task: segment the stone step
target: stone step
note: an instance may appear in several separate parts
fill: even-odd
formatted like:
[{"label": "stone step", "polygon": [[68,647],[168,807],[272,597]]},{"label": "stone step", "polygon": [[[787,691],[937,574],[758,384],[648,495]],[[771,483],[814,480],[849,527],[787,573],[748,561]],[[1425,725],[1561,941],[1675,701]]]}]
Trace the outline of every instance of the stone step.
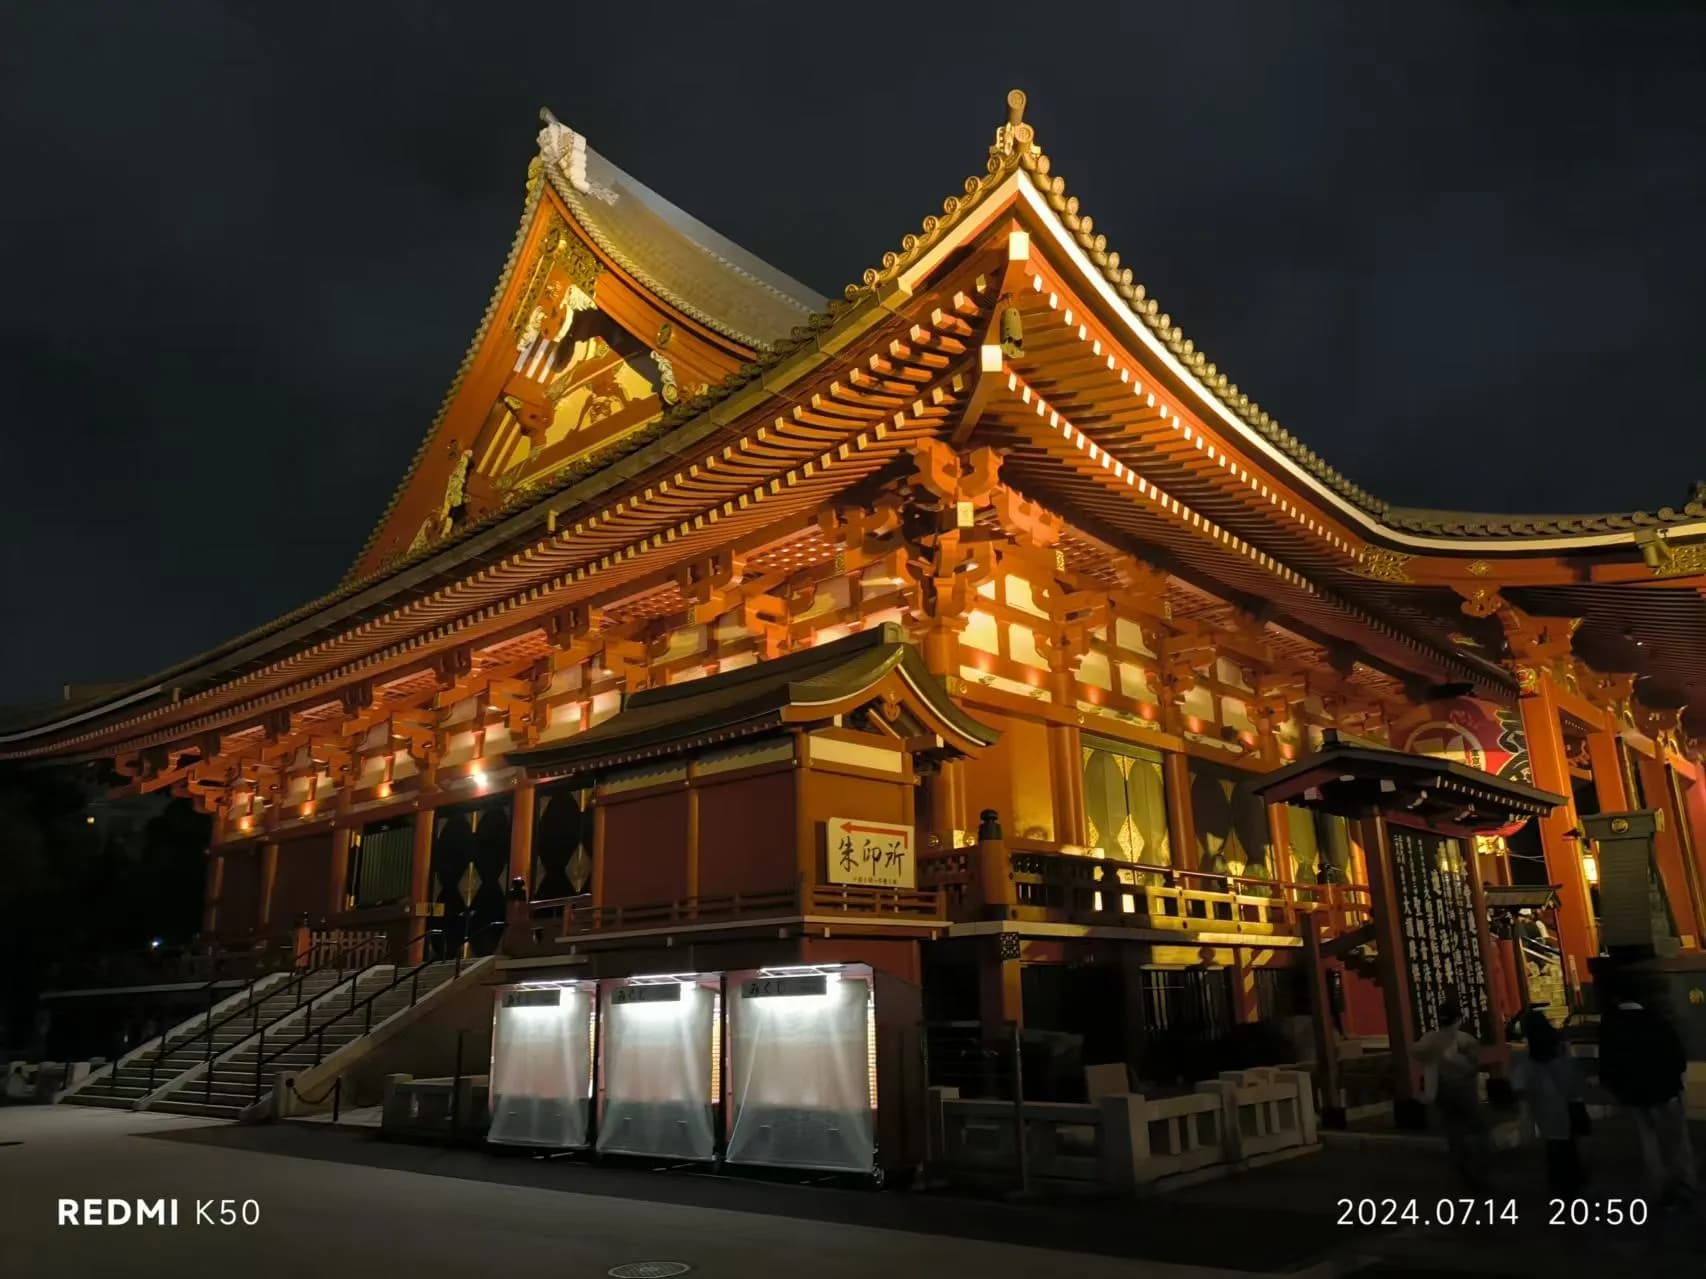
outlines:
[{"label": "stone step", "polygon": [[[251,1104],[255,1099],[255,1089],[252,1080],[246,1085],[216,1086],[209,1090],[196,1085],[171,1093],[167,1100],[174,1102],[205,1103],[242,1107]],[[270,1079],[263,1079],[260,1094],[263,1098],[271,1094],[273,1084]]]},{"label": "stone step", "polygon": [[122,1096],[113,1096],[109,1094],[80,1092],[70,1094],[62,1099],[64,1104],[69,1104],[128,1110],[134,1108],[132,1100]]},{"label": "stone step", "polygon": [[[311,1051],[303,1053],[291,1053],[267,1060],[262,1068],[263,1073],[270,1070],[284,1069],[299,1070],[311,1068],[315,1065],[314,1055]],[[224,1064],[232,1071],[238,1073],[246,1072],[252,1077],[256,1060],[251,1056],[246,1060],[234,1059]]]},{"label": "stone step", "polygon": [[171,1100],[163,1100],[152,1105],[150,1109],[165,1112],[236,1120],[242,1112],[243,1106],[232,1104],[207,1103]]}]

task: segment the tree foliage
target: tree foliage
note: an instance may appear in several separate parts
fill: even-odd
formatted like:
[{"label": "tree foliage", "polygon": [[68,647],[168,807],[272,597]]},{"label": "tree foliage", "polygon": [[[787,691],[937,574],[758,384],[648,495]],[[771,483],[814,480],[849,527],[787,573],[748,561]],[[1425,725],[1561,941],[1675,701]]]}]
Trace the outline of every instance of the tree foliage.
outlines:
[{"label": "tree foliage", "polygon": [[6,974],[0,1042],[15,1043],[28,1039],[36,996],[44,989],[74,985],[116,956],[145,956],[154,938],[167,950],[192,942],[200,921],[209,820],[184,799],[107,801],[109,779],[78,766],[26,768],[0,764],[0,971]]}]

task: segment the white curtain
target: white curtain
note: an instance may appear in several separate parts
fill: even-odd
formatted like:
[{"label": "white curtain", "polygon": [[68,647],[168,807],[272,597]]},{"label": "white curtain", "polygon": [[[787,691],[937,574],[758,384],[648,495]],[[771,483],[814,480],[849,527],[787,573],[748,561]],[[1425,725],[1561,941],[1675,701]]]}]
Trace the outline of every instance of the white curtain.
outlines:
[{"label": "white curtain", "polygon": [[[528,990],[509,987],[497,990],[490,1080],[491,1120],[487,1140],[499,1144],[571,1148],[587,1146],[591,1088],[591,1028],[593,993],[587,985]],[[549,995],[556,995],[556,1003],[544,1002]]]},{"label": "white curtain", "polygon": [[682,983],[679,1000],[614,1002],[612,997],[624,984],[611,984],[603,991],[600,1034],[602,1105],[597,1141],[599,1151],[708,1161],[715,1157],[712,1085],[713,1026],[718,995],[716,984]]},{"label": "white curtain", "polygon": [[742,980],[757,974],[729,974],[728,984],[732,1121],[727,1152],[728,1162],[870,1173],[876,1161],[869,1034],[870,979],[866,973],[830,974],[823,994],[743,997]]}]

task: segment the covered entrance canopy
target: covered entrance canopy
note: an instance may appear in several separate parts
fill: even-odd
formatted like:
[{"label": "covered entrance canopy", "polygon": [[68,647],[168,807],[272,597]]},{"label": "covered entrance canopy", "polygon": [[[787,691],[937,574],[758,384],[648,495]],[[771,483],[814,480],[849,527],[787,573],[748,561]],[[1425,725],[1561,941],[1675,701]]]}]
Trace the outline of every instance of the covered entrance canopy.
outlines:
[{"label": "covered entrance canopy", "polygon": [[[1508,834],[1565,803],[1565,798],[1452,761],[1356,744],[1328,731],[1321,751],[1264,777],[1252,787],[1263,800],[1320,810],[1350,819],[1366,859],[1390,1047],[1394,1096],[1399,1122],[1423,1123],[1409,1049],[1420,1036],[1438,1027],[1443,1006],[1457,1005],[1465,1023],[1498,1049],[1503,1043],[1503,1021],[1515,1012],[1516,996],[1499,997],[1494,976],[1500,969],[1489,928],[1488,904],[1477,863],[1474,836]],[[1337,1109],[1336,1046],[1329,1023],[1319,927],[1309,924],[1303,931],[1315,978],[1314,1020],[1327,1109]]]}]

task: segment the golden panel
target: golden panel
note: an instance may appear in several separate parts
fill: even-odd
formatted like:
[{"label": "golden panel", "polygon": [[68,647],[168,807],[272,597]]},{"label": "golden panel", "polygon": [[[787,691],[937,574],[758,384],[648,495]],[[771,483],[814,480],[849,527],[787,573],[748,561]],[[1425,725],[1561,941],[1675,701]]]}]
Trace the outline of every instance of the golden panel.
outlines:
[{"label": "golden panel", "polygon": [[1411,581],[1407,571],[1407,566],[1414,556],[1384,548],[1370,547],[1365,549],[1359,561],[1352,571],[1359,575],[1372,580],[1399,583],[1407,583]]}]

